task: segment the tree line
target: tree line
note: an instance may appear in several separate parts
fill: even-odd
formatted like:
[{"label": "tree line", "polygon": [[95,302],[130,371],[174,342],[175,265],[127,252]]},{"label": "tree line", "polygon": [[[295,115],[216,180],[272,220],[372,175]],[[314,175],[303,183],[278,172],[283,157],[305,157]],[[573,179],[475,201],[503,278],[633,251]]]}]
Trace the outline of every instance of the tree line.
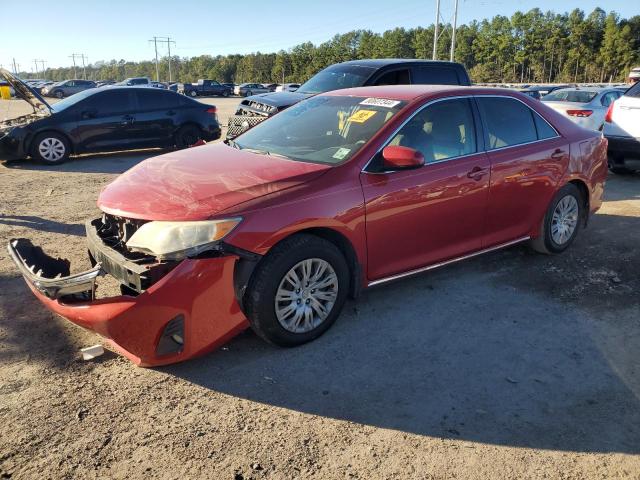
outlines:
[{"label": "tree line", "polygon": [[[492,18],[459,26],[456,35],[455,61],[462,63],[468,70],[474,82],[518,83],[565,82],[623,82],[632,66],[640,66],[640,15],[625,19],[614,13],[597,8],[587,15],[580,9],[560,14],[535,8],[525,12],[516,12],[510,17],[497,15]],[[411,58],[428,59],[432,57],[434,25],[409,29],[397,28],[379,34],[368,30],[358,30],[336,35],[330,40],[318,45],[308,42],[274,53],[260,53],[225,55],[203,55],[187,58],[176,56],[171,58],[172,81],[193,82],[200,78],[216,79],[221,82],[260,82],[264,83],[303,82],[326,66],[343,61],[368,58]],[[156,68],[154,61],[112,61],[94,63],[86,68],[86,78],[97,80],[122,80],[127,77],[147,76],[155,80]],[[452,30],[449,24],[439,26],[438,59],[448,59]],[[53,81],[74,78],[74,67],[47,69],[45,76]],[[167,56],[159,61],[160,81],[169,81],[168,60]],[[81,79],[83,71],[80,66],[75,73]],[[29,73],[23,73],[23,78],[29,78]]]}]

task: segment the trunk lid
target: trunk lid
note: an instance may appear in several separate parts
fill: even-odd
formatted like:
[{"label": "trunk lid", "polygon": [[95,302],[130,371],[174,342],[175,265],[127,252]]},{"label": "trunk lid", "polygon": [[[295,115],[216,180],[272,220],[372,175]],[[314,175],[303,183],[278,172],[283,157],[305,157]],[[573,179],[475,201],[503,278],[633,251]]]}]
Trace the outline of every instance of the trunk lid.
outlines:
[{"label": "trunk lid", "polygon": [[34,110],[34,113],[44,112],[50,114],[52,113],[50,105],[34,90],[15,76],[5,69],[0,69],[0,78],[2,78],[10,84],[14,88],[16,95],[29,103]]},{"label": "trunk lid", "polygon": [[218,143],[170,153],[146,160],[123,174],[103,190],[98,199],[98,207],[106,213],[127,218],[175,221],[204,220],[244,202],[307,182],[321,175],[332,167],[331,166],[300,162],[279,157],[243,151]]}]

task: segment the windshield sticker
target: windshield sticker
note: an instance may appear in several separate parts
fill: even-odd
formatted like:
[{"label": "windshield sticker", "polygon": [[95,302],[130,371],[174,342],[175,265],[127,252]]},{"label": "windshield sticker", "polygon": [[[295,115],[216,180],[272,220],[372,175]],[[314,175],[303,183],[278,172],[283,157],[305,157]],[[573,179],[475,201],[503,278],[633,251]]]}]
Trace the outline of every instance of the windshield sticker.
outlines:
[{"label": "windshield sticker", "polygon": [[380,98],[368,98],[363,101],[359,103],[362,105],[375,106],[381,107],[392,108],[396,106],[402,102],[399,101]]},{"label": "windshield sticker", "polygon": [[340,160],[344,159],[350,152],[350,148],[343,148],[341,147],[334,153],[333,158]]},{"label": "windshield sticker", "polygon": [[377,113],[375,110],[359,110],[353,114],[349,117],[348,121],[356,123],[364,123],[367,121]]}]

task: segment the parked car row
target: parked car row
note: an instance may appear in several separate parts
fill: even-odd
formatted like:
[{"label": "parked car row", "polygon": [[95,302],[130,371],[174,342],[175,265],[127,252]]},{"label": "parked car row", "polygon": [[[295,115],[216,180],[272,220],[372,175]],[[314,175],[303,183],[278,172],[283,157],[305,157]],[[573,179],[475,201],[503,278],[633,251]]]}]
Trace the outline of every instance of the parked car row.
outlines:
[{"label": "parked car row", "polygon": [[33,108],[32,114],[0,123],[0,158],[4,160],[30,157],[46,163],[55,164],[65,161],[70,155],[87,152],[175,146],[180,148],[190,146],[201,140],[210,141],[220,137],[221,131],[215,106],[207,105],[165,89],[122,85],[109,88],[90,88],[50,105],[37,92],[5,70],[0,69],[0,77],[12,85],[19,96],[29,102]]}]

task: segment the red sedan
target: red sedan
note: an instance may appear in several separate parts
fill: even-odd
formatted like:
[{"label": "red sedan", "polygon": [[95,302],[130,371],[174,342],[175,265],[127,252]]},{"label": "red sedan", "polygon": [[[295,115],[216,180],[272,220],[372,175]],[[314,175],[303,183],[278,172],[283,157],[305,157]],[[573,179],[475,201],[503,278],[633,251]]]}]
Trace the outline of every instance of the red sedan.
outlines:
[{"label": "red sedan", "polygon": [[[386,86],[340,90],[310,98],[274,116],[227,144],[213,144],[159,156],[137,165],[105,188],[97,201],[103,217],[86,222],[91,270],[71,275],[68,261],[51,258],[25,238],[10,241],[9,251],[34,293],[49,309],[105,337],[116,349],[141,366],[175,363],[212,350],[250,325],[260,337],[280,346],[298,345],[317,338],[336,321],[348,295],[355,297],[364,288],[528,240],[537,251],[557,254],[565,250],[601,204],[606,171],[606,141],[599,133],[582,129],[544,105],[516,92],[483,88],[442,86]],[[96,298],[96,278],[109,273],[121,283],[122,296]]]}]

